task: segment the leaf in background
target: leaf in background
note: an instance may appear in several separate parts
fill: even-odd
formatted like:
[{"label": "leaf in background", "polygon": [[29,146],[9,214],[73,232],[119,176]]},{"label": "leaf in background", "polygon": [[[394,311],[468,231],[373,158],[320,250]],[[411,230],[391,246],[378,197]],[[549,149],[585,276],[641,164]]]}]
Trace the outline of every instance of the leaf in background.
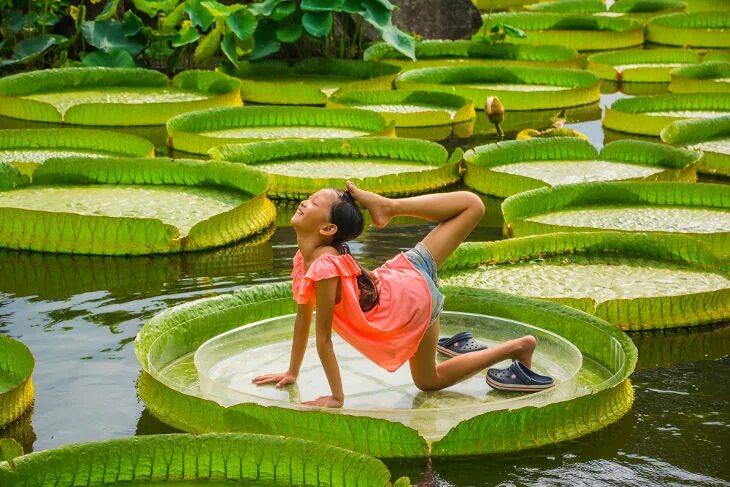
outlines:
[{"label": "leaf in background", "polygon": [[363,0],[364,11],[362,14],[363,18],[370,24],[379,29],[384,29],[392,25],[392,12],[374,0]]},{"label": "leaf in background", "polygon": [[200,34],[198,32],[196,28],[191,25],[184,25],[180,30],[175,37],[172,38],[171,43],[173,47],[179,47],[196,42],[200,38]]},{"label": "leaf in background", "polygon": [[163,22],[163,29],[172,29],[176,27],[181,23],[185,15],[185,3],[181,3],[167,16]]},{"label": "leaf in background", "polygon": [[261,16],[270,17],[274,9],[277,5],[284,0],[263,0],[265,1],[249,4],[248,8],[250,12],[257,16]]},{"label": "leaf in background", "polygon": [[276,31],[274,22],[269,21],[260,22],[254,36],[255,47],[250,56],[249,60],[254,60],[263,58],[280,50],[281,46],[280,42],[276,38],[275,31]]},{"label": "leaf in background", "polygon": [[391,24],[390,27],[381,31],[382,39],[389,45],[401,53],[413,60],[415,60],[415,41],[413,37],[399,30]]},{"label": "leaf in background", "polygon": [[93,46],[104,51],[107,51],[113,48],[119,48],[124,50],[133,56],[137,54],[144,48],[144,44],[139,40],[133,37],[127,38],[124,34],[124,28],[121,22],[111,20],[98,22],[92,21],[87,21],[83,23],[82,29],[85,40]]},{"label": "leaf in background", "polygon": [[47,27],[56,25],[59,22],[60,18],[59,16],[52,14],[43,14],[38,17],[37,22],[38,25]]},{"label": "leaf in background", "polygon": [[224,24],[220,23],[220,24],[217,23],[214,29],[207,35],[201,39],[196,48],[193,57],[196,64],[209,64],[213,56],[220,45]]},{"label": "leaf in background", "polygon": [[505,33],[507,35],[511,37],[520,38],[526,38],[526,35],[524,31],[507,24],[503,24],[502,26]]},{"label": "leaf in background", "polygon": [[288,19],[281,23],[276,30],[276,39],[282,42],[289,43],[295,42],[303,35],[303,29],[302,24],[291,19]]},{"label": "leaf in background", "polygon": [[314,37],[319,38],[328,35],[333,25],[333,18],[331,13],[317,12],[318,13],[308,12],[302,16],[302,24],[307,32]]},{"label": "leaf in background", "polygon": [[4,461],[9,463],[14,470],[13,459],[24,455],[23,446],[15,440],[11,438],[0,438],[0,461]]},{"label": "leaf in background", "polygon": [[201,5],[200,0],[185,0],[185,11],[190,19],[190,20],[194,26],[199,27],[204,31],[208,30],[213,22],[214,18],[210,11]]},{"label": "leaf in background", "polygon": [[[160,10],[164,14],[170,13],[178,7],[178,0],[133,0],[134,7],[143,12],[152,18],[154,18]],[[183,6],[187,2],[182,2],[179,6]]]},{"label": "leaf in background", "polygon": [[238,65],[238,56],[236,50],[236,36],[231,32],[229,32],[224,35],[221,45],[221,49],[224,54],[233,65],[236,66]]},{"label": "leaf in background", "polygon": [[362,14],[365,10],[361,0],[344,0],[342,10],[343,12],[357,14]]},{"label": "leaf in background", "polygon": [[102,21],[111,19],[111,17],[115,15],[117,11],[118,3],[119,5],[119,0],[107,0],[107,1],[101,13],[94,18],[95,21]]},{"label": "leaf in background", "polygon": [[135,67],[135,63],[134,60],[130,54],[122,49],[113,48],[106,52],[99,50],[86,55],[81,63],[82,66],[89,67]]},{"label": "leaf in background", "polygon": [[139,32],[144,26],[142,20],[135,14],[131,11],[127,11],[124,16],[123,28],[122,30],[125,36],[129,37],[133,36]]},{"label": "leaf in background", "polygon": [[256,30],[258,22],[254,15],[246,9],[241,9],[227,17],[225,20],[226,24],[235,35],[241,40],[249,38]]},{"label": "leaf in background", "polygon": [[15,45],[14,52],[12,58],[0,61],[0,66],[28,62],[35,58],[57,43],[57,37],[49,34],[42,34],[35,37],[21,41]]},{"label": "leaf in background", "polygon": [[292,1],[285,1],[277,5],[271,17],[276,21],[280,21],[289,16],[296,11],[296,3]]},{"label": "leaf in background", "polygon": [[201,6],[205,8],[216,18],[226,18],[234,12],[240,9],[245,8],[243,5],[237,4],[229,6],[224,5],[214,0],[207,1],[201,2]]},{"label": "leaf in background", "polygon": [[7,22],[10,32],[14,33],[18,33],[24,27],[25,23],[25,17],[21,10],[6,10],[2,12],[3,16]]},{"label": "leaf in background", "polygon": [[301,9],[304,11],[319,12],[342,11],[344,2],[344,0],[302,0],[301,5]]}]

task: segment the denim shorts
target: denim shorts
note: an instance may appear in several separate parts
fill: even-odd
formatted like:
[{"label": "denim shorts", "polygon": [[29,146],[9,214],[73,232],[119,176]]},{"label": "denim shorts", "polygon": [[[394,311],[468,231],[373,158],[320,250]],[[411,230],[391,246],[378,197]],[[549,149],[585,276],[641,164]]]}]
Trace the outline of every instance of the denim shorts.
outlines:
[{"label": "denim shorts", "polygon": [[428,285],[431,297],[431,314],[429,326],[433,325],[438,318],[443,309],[445,299],[443,294],[438,290],[437,285],[438,280],[437,273],[436,264],[429,250],[422,243],[418,243],[415,247],[405,252],[405,256],[424,277]]}]

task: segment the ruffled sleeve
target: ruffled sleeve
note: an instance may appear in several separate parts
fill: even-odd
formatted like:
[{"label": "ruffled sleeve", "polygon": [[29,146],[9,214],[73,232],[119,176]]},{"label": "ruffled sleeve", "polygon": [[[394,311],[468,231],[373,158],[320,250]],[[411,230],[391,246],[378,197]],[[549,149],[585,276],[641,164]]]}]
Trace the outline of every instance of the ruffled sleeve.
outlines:
[{"label": "ruffled sleeve", "polygon": [[301,305],[310,301],[314,302],[315,290],[315,285],[316,281],[330,278],[338,276],[342,278],[358,276],[361,272],[360,268],[352,256],[348,254],[336,255],[324,254],[314,260],[305,273],[303,259],[300,252],[297,252],[294,259],[294,263],[292,273],[292,288],[295,301]]}]

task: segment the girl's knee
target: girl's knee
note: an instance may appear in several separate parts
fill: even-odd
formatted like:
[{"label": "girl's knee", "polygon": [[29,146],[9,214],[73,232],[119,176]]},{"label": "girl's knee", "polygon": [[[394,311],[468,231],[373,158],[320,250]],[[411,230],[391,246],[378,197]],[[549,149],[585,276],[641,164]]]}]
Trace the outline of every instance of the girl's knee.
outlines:
[{"label": "girl's knee", "polygon": [[483,202],[479,196],[471,192],[465,191],[463,192],[468,204],[468,208],[472,209],[474,212],[478,213],[481,218],[485,213],[485,206]]},{"label": "girl's knee", "polygon": [[424,392],[432,392],[437,391],[441,389],[438,384],[437,380],[431,379],[426,379],[426,380],[413,377],[414,383],[418,389]]}]

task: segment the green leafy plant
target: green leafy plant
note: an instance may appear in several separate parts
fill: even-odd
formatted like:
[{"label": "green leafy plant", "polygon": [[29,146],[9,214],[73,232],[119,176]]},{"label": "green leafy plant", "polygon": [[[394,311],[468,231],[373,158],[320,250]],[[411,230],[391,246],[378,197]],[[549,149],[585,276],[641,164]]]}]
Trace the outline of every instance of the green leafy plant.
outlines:
[{"label": "green leafy plant", "polygon": [[331,57],[359,57],[364,47],[364,26],[369,23],[387,44],[408,57],[414,58],[415,43],[412,37],[397,29],[392,22],[392,13],[396,7],[388,0],[264,0],[256,2],[220,2],[216,0],[132,0],[133,9],[128,8],[128,2],[91,0],[76,6],[64,0],[32,0],[21,9],[3,9],[9,2],[0,2],[0,29],[4,40],[0,45],[0,68],[15,65],[34,68],[55,67],[79,63],[84,66],[129,67],[136,65],[160,68],[172,73],[183,67],[210,67],[225,61],[235,66],[244,60],[255,60],[278,53],[287,58],[299,58],[320,55]]}]

